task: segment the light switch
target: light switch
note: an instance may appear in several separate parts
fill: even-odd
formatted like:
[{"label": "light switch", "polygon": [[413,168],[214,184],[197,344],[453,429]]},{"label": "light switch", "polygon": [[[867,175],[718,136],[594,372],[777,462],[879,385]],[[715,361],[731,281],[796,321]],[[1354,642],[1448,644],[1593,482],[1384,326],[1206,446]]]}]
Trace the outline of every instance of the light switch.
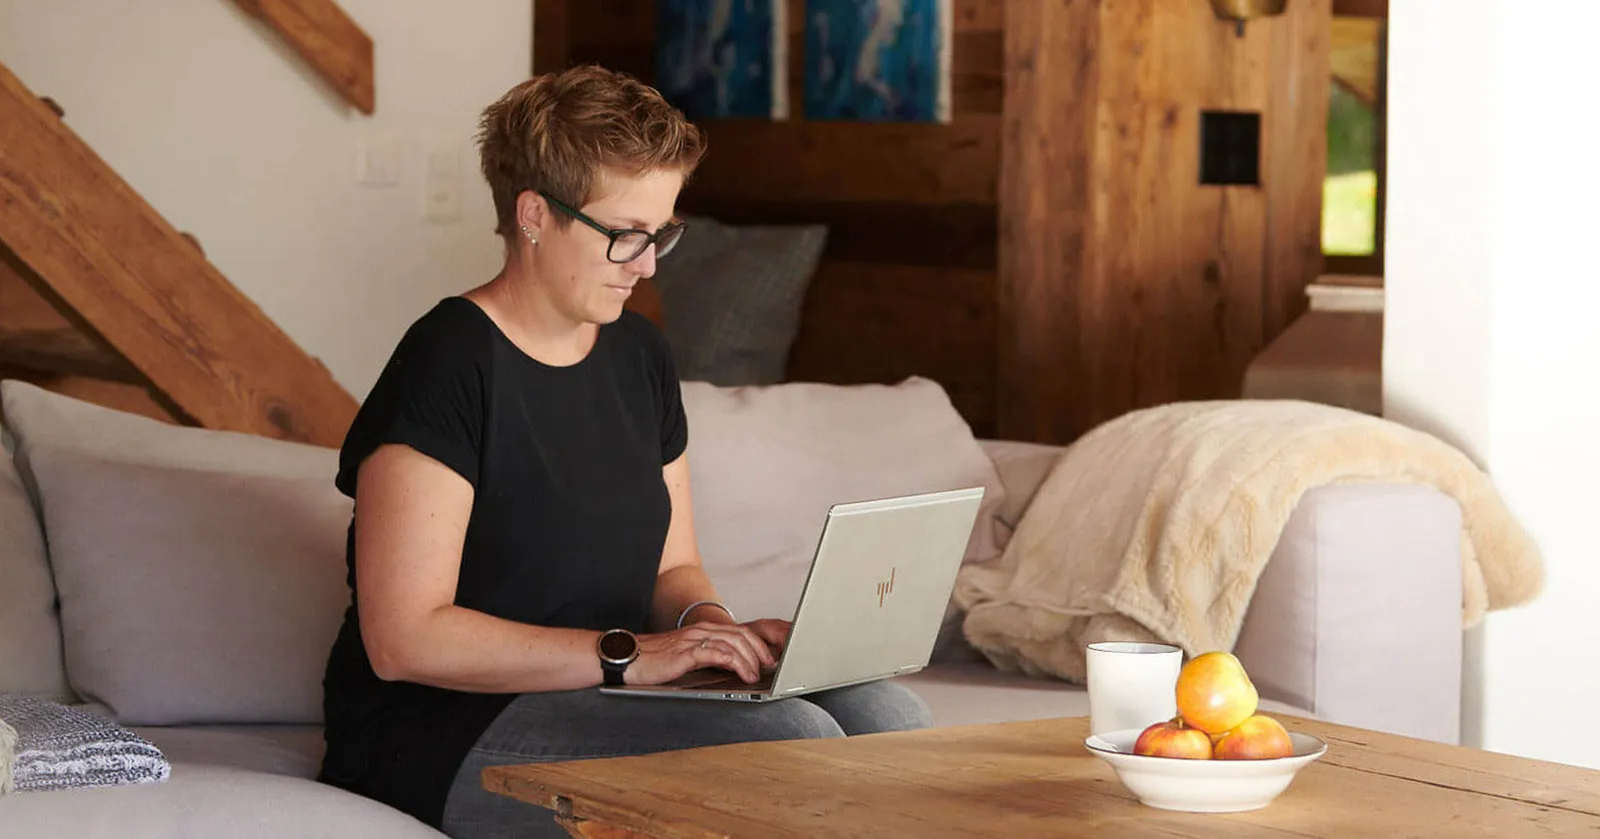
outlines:
[{"label": "light switch", "polygon": [[390,137],[378,137],[362,141],[357,147],[357,183],[364,186],[381,187],[392,187],[398,185],[401,166],[401,145],[397,139]]},{"label": "light switch", "polygon": [[445,143],[433,147],[427,155],[423,198],[423,218],[428,221],[443,222],[454,221],[460,218],[460,174],[458,146],[454,143]]}]

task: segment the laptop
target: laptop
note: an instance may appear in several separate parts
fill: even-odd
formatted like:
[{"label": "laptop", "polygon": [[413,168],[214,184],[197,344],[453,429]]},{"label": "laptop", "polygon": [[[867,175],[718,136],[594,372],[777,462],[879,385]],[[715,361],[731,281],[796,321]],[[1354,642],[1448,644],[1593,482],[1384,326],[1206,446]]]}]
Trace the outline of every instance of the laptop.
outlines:
[{"label": "laptop", "polygon": [[729,671],[713,668],[694,670],[668,684],[601,687],[603,693],[635,696],[765,702],[917,672],[929,662],[984,493],[982,486],[908,496],[837,504],[830,507],[792,622],[790,638],[775,668],[755,683],[746,683]]}]

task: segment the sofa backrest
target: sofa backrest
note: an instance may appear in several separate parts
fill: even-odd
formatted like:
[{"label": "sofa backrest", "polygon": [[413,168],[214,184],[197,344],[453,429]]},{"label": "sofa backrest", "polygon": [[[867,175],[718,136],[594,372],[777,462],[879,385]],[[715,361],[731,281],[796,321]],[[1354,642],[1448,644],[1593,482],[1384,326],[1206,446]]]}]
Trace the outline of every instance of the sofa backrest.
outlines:
[{"label": "sofa backrest", "polygon": [[689,456],[696,533],[706,569],[723,598],[740,617],[790,617],[794,613],[830,504],[981,485],[987,490],[965,553],[968,561],[983,562],[998,556],[1005,535],[997,514],[1007,495],[994,465],[940,385],[928,379],[914,377],[895,384],[838,385],[807,383],[719,388],[703,382],[684,382],[682,394],[690,430]]},{"label": "sofa backrest", "polygon": [[[332,487],[337,451],[239,434],[176,426],[74,400],[20,382],[5,381],[0,396],[17,451],[0,466],[0,689],[96,702],[126,724],[318,723],[325,654],[348,600],[343,554],[351,504]],[[852,500],[981,484],[988,491],[966,553],[970,562],[997,557],[1010,528],[1001,516],[1011,496],[989,455],[935,382],[911,379],[895,385],[782,385],[739,389],[684,382],[697,532],[708,572],[740,617],[792,614],[828,505]],[[1031,495],[1038,461],[1050,451],[1006,446],[1004,459],[1021,491]]]}]

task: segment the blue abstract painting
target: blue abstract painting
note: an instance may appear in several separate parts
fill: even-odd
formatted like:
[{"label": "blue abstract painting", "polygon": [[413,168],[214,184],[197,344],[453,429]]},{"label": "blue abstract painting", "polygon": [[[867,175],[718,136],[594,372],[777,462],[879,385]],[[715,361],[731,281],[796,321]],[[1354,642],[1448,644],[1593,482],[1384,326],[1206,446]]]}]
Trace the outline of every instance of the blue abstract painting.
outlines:
[{"label": "blue abstract painting", "polygon": [[784,0],[657,0],[656,88],[690,119],[749,118],[783,119],[787,117],[787,57]]},{"label": "blue abstract painting", "polygon": [[804,103],[806,118],[877,121],[949,122],[951,0],[806,0]]}]

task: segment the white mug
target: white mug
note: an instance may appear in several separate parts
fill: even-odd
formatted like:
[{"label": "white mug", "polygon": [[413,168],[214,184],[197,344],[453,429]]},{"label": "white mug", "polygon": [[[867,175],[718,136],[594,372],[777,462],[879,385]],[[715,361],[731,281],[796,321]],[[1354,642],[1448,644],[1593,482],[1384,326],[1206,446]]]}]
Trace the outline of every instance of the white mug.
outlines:
[{"label": "white mug", "polygon": [[1088,692],[1090,708],[1090,733],[1097,735],[1113,731],[1143,728],[1176,716],[1176,682],[1182,666],[1182,652],[1180,648],[1163,644],[1127,642],[1099,642],[1088,645],[1086,655]]}]

